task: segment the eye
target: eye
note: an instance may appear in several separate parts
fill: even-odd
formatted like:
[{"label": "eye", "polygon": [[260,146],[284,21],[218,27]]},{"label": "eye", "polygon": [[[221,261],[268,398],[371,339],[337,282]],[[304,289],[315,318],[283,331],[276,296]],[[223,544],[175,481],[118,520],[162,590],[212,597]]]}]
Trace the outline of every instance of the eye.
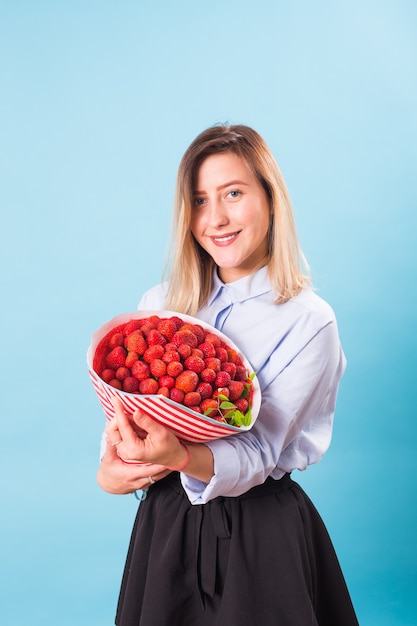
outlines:
[{"label": "eye", "polygon": [[201,197],[196,197],[198,198],[194,198],[193,202],[193,206],[202,206],[205,200]]},{"label": "eye", "polygon": [[237,190],[232,190],[228,192],[228,196],[232,198],[237,198],[241,195],[241,191]]}]

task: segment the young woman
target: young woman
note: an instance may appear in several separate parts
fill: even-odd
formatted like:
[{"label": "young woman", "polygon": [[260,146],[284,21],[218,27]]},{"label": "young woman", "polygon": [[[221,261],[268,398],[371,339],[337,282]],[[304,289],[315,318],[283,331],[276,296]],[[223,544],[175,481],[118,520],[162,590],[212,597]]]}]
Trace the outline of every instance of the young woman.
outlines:
[{"label": "young woman", "polygon": [[[184,446],[170,431],[140,412],[127,416],[115,401],[116,417],[106,428],[107,445],[98,473],[98,482],[105,491],[122,494],[146,489],[147,496],[140,506],[133,530],[122,583],[116,619],[117,626],[325,626],[354,626],[358,623],[334,549],[320,516],[300,486],[289,475],[320,460],[330,444],[337,389],[346,365],[332,309],[311,290],[297,238],[288,194],[282,175],[266,143],[252,128],[241,126],[213,126],[199,135],[185,152],[178,173],[170,279],[145,293],[138,306],[144,310],[170,310],[193,315],[215,326],[239,346],[258,376],[263,399],[258,419],[250,431],[208,443]],[[147,462],[143,465],[124,464],[120,458]],[[144,439],[137,437],[138,427],[147,434]]]}]

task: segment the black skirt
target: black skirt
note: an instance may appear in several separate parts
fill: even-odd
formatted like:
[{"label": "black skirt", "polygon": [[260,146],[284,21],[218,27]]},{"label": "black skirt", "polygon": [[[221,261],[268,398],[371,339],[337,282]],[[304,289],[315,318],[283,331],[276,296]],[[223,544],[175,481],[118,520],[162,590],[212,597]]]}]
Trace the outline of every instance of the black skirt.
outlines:
[{"label": "black skirt", "polygon": [[239,497],[219,497],[204,505],[191,505],[182,487],[177,473],[173,473],[151,487],[145,500],[141,503],[133,530],[121,587],[116,619],[117,626],[307,626],[357,626],[358,623],[338,560],[326,529],[317,511],[300,486],[287,475],[278,481],[270,479]]}]

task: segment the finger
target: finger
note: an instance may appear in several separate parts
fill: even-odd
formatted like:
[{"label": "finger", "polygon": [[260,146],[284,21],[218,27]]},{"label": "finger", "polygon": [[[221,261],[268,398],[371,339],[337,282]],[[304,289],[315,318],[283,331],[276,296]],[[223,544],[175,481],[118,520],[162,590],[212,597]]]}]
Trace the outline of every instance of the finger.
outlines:
[{"label": "finger", "polygon": [[120,438],[126,443],[131,442],[137,439],[137,436],[133,428],[128,415],[124,410],[123,405],[121,401],[118,397],[113,397],[112,402],[115,412],[115,416],[114,421],[117,427],[120,434]]}]

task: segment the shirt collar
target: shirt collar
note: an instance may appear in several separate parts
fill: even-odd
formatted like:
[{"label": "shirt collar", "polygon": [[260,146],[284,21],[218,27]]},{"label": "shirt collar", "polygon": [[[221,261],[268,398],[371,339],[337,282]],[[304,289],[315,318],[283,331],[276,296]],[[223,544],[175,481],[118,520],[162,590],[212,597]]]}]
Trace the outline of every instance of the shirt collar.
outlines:
[{"label": "shirt collar", "polygon": [[231,303],[243,302],[244,301],[272,291],[268,275],[267,266],[263,266],[253,274],[249,275],[235,281],[226,284],[222,282],[218,275],[216,267],[213,273],[213,281],[212,290],[206,305],[210,306],[222,293],[226,293]]}]

